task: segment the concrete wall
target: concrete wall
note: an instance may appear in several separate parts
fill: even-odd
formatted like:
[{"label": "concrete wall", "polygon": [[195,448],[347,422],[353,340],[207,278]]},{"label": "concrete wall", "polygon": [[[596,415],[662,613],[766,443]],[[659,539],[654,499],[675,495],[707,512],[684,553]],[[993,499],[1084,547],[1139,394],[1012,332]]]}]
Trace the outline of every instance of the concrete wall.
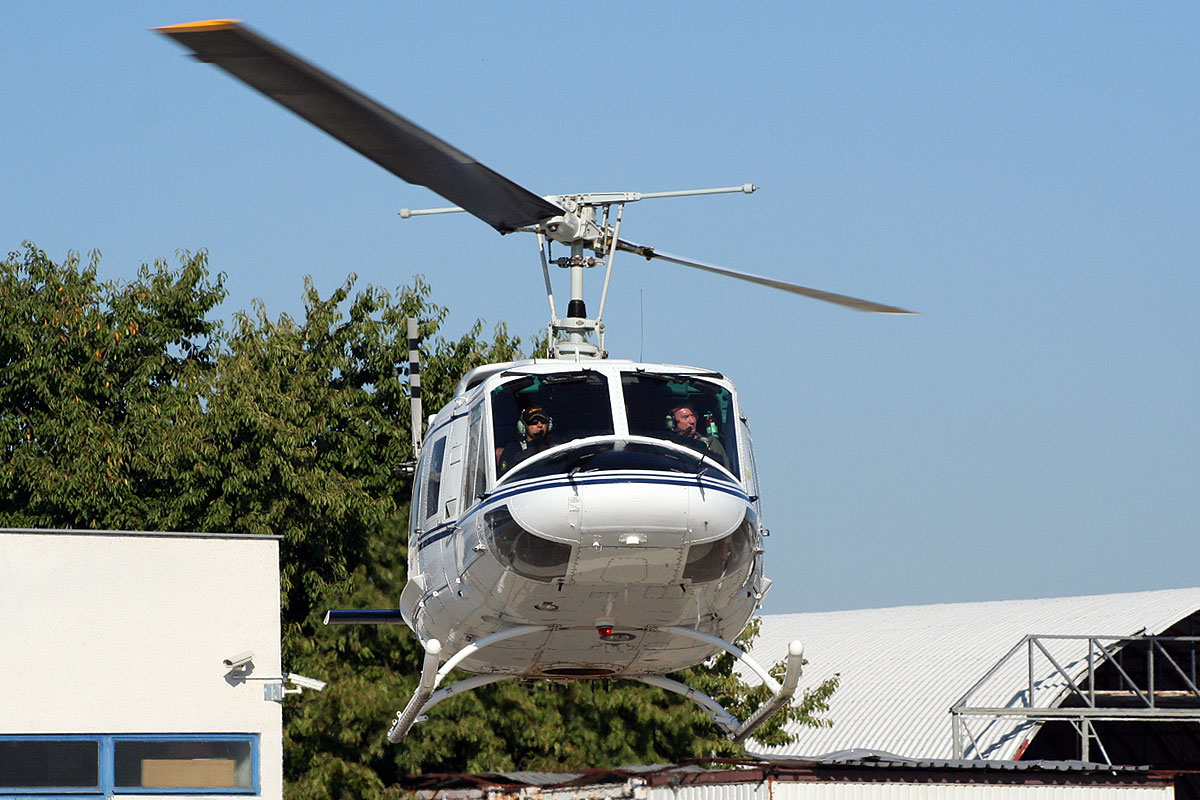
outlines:
[{"label": "concrete wall", "polygon": [[[280,677],[279,544],[275,538],[160,534],[114,534],[95,532],[39,532],[0,530],[0,613],[3,617],[0,677],[0,734],[259,733],[261,796],[282,797],[282,704],[265,700],[263,679]],[[254,651],[253,668],[243,680],[231,676],[221,660],[244,651]]]}]

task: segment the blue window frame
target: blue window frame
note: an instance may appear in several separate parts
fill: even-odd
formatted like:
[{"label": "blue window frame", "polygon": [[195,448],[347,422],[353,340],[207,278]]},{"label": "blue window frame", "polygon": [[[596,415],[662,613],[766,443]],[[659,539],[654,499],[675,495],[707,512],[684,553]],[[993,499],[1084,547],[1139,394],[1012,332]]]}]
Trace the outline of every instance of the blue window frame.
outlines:
[{"label": "blue window frame", "polygon": [[258,734],[82,734],[40,735],[0,735],[0,795],[32,798],[61,798],[108,797],[118,794],[177,795],[200,794],[259,795],[260,739]]}]

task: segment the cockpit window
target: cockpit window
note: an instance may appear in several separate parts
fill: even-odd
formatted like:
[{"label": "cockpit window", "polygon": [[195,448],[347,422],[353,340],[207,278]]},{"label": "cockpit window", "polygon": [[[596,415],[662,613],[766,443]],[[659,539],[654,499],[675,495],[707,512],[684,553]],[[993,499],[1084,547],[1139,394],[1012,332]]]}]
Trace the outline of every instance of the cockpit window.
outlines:
[{"label": "cockpit window", "polygon": [[739,472],[734,403],[732,393],[723,386],[693,375],[640,372],[622,373],[622,390],[631,434],[654,437],[684,445],[704,454],[727,468],[736,476]]},{"label": "cockpit window", "polygon": [[576,372],[516,375],[493,390],[491,397],[496,449],[497,476],[502,475],[526,459],[553,446],[587,437],[614,434],[614,425],[606,377],[591,370],[581,370]]},{"label": "cockpit window", "polygon": [[733,533],[717,541],[693,545],[689,548],[683,578],[696,583],[704,583],[732,577],[739,582],[744,582],[752,564],[751,545],[756,524],[756,518],[751,513]]}]

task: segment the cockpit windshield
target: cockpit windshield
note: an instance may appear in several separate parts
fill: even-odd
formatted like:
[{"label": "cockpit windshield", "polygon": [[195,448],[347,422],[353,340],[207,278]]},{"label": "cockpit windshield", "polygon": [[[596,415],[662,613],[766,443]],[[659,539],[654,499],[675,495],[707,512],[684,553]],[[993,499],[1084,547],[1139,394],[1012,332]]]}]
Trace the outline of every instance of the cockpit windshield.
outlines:
[{"label": "cockpit windshield", "polygon": [[576,372],[520,375],[514,372],[514,378],[492,389],[491,400],[496,448],[497,476],[501,476],[526,459],[553,446],[587,437],[614,434],[614,426],[607,381],[603,375],[590,370]]},{"label": "cockpit windshield", "polygon": [[641,372],[623,372],[622,389],[630,434],[662,439],[687,446],[711,458],[737,476],[739,472],[734,403],[732,393],[723,386],[694,375]]}]

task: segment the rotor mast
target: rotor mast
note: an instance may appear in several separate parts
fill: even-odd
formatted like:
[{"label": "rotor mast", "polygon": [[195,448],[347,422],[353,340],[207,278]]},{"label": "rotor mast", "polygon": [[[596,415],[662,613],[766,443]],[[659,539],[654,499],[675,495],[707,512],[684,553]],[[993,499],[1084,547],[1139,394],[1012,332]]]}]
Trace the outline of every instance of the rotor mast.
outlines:
[{"label": "rotor mast", "polygon": [[[570,279],[570,294],[566,319],[553,318],[550,324],[551,347],[554,358],[572,358],[576,360],[607,357],[607,353],[603,348],[603,323],[598,319],[588,319],[584,294],[584,269],[594,265],[594,259],[584,256],[584,242],[571,242],[571,255],[566,264]],[[590,333],[595,335],[595,342],[589,338]]]},{"label": "rotor mast", "polygon": [[588,319],[584,291],[584,270],[595,266],[598,260],[593,256],[584,255],[586,248],[603,255],[604,241],[611,232],[596,224],[596,206],[589,202],[586,195],[556,197],[551,201],[565,209],[563,214],[545,221],[538,226],[538,235],[570,246],[570,256],[554,260],[555,265],[568,270],[570,292],[565,318],[559,318],[551,299],[551,319],[548,329],[552,357],[579,360],[608,357],[603,345],[604,327],[601,319]]},{"label": "rotor mast", "polygon": [[[604,323],[602,318],[615,254],[619,247],[620,224],[625,204],[639,200],[730,193],[753,193],[759,187],[748,183],[739,186],[643,193],[632,192],[591,193],[568,195],[549,195],[542,199],[561,208],[562,213],[541,221],[535,226],[521,229],[537,233],[551,316],[548,330],[552,357],[578,360],[608,357],[604,345]],[[587,316],[584,288],[584,270],[598,266],[604,259],[606,267],[599,311],[594,319]],[[570,294],[565,317],[559,317],[554,301],[549,269],[550,263],[568,270]],[[399,213],[402,218],[466,211],[458,206],[425,209],[402,209]],[[547,244],[551,241],[569,245],[571,256],[548,260]],[[615,225],[607,224],[614,204],[617,208]],[[603,220],[597,221],[597,208],[603,209]],[[590,249],[595,255],[584,255]]]}]

